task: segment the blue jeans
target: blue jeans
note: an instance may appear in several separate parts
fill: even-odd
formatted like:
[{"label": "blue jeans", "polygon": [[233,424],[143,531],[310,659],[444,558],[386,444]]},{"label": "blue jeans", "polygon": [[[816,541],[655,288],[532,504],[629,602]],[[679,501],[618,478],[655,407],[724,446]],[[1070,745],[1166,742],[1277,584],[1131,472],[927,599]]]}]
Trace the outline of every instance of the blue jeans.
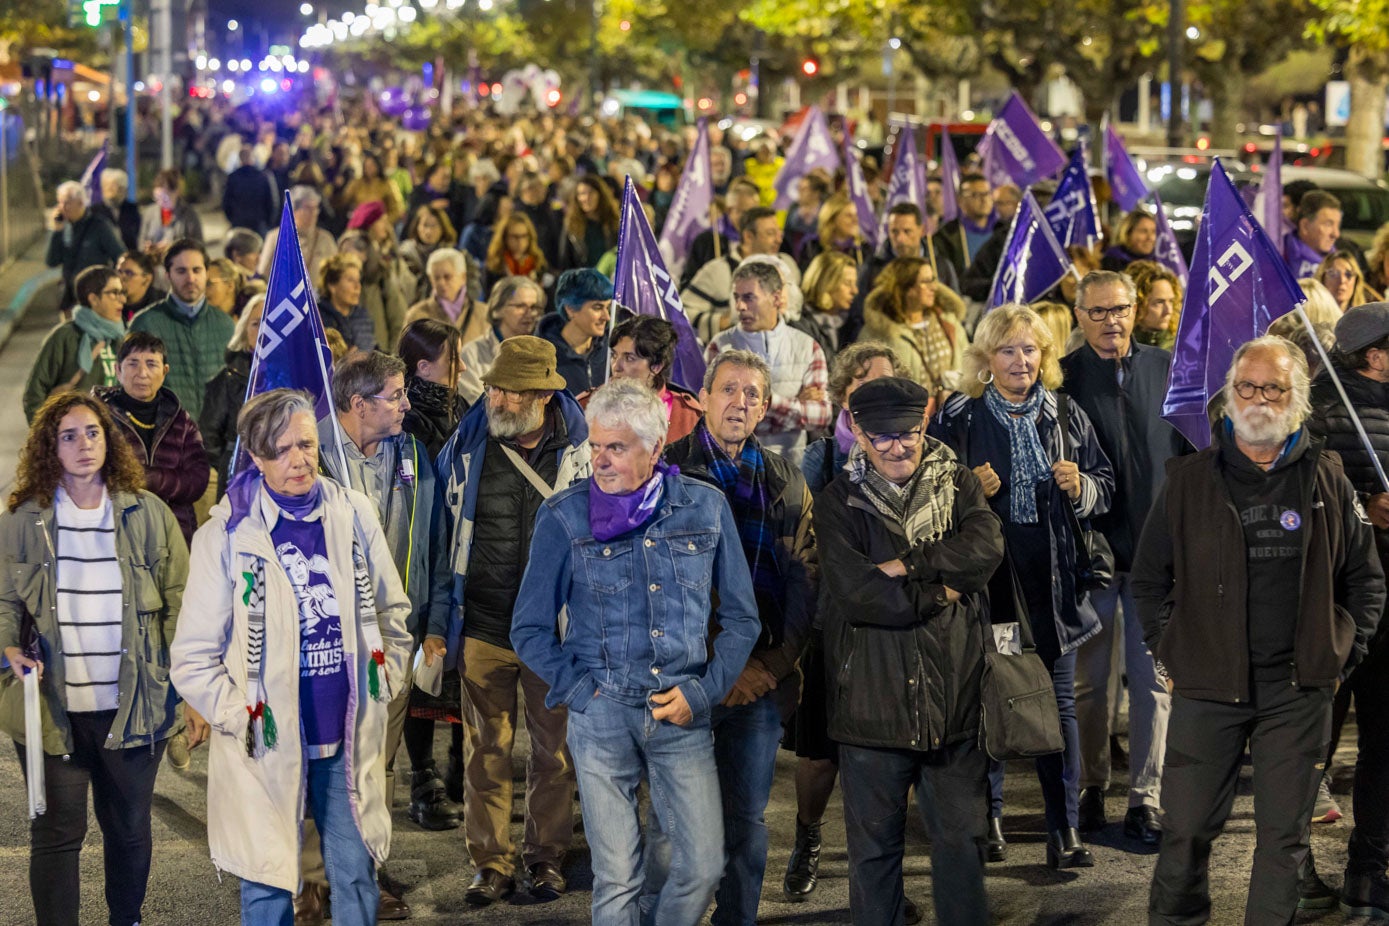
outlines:
[{"label": "blue jeans", "polygon": [[[1058,707],[1064,746],[1063,752],[1042,757],[1034,761],[1044,800],[1046,822],[1049,832],[1078,826],[1078,802],[1080,767],[1079,731],[1076,717],[1074,685],[1076,651],[1055,658],[1039,646],[1038,654],[1050,671]],[[1001,818],[1003,805],[1004,762],[992,762],[989,769],[990,809],[992,817]]]},{"label": "blue jeans", "polygon": [[637,790],[644,775],[649,781],[652,814],[669,837],[670,859],[667,876],[650,910],[649,921],[657,926],[695,926],[712,900],[724,866],[723,828],[712,734],[708,726],[681,727],[652,719],[650,705],[632,707],[600,694],[581,711],[570,709],[566,738],[576,771],[593,871],[592,923],[596,926],[639,926],[645,866]]},{"label": "blue jeans", "polygon": [[[337,755],[325,759],[307,760],[307,800],[320,835],[326,872],[329,884],[333,923],[337,926],[374,926],[380,901],[373,860],[365,845],[355,822],[349,802],[345,749],[340,748]],[[241,886],[242,926],[293,926],[293,895],[288,891],[243,879]]]}]

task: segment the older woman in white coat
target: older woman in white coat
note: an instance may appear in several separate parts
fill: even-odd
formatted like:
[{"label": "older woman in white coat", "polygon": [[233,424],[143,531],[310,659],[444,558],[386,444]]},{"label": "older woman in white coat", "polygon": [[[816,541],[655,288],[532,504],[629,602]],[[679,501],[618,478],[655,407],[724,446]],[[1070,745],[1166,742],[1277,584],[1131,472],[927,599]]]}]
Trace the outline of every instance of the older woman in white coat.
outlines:
[{"label": "older woman in white coat", "polygon": [[293,920],[293,896],[300,880],[300,832],[307,805],[319,829],[330,884],[333,919],[338,926],[375,923],[379,901],[374,867],[387,857],[392,827],[384,790],[384,745],[388,705],[395,685],[405,682],[411,642],[404,623],[410,607],[370,500],[318,473],[317,422],[310,396],[283,388],[254,397],[239,414],[238,433],[254,464],[233,479],[226,496],[194,538],[183,615],[172,649],[172,679],[180,694],[212,724],[208,779],[209,843],[215,867],[241,877],[242,924],[282,924]]}]

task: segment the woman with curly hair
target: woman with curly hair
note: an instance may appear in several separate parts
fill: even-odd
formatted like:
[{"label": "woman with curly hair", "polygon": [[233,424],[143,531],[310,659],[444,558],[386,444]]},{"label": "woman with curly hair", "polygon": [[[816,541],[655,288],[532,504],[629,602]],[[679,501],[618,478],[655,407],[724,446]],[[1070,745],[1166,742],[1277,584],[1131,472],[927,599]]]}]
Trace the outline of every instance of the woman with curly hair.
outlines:
[{"label": "woman with curly hair", "polygon": [[619,228],[619,215],[617,203],[611,191],[601,178],[588,174],[577,177],[564,216],[559,252],[558,269],[593,268],[602,256],[616,245]]},{"label": "woman with curly hair", "polygon": [[957,389],[965,351],[970,344],[960,320],[964,313],[963,301],[952,290],[938,283],[930,263],[921,257],[895,258],[884,267],[865,303],[863,338],[882,341],[892,347],[900,360],[896,375],[912,379],[935,393]]},{"label": "woman with curly hair", "polygon": [[[87,793],[90,786],[103,838],[109,923],[138,923],[151,865],[151,806],[156,776],[168,739],[175,733],[178,696],[169,681],[169,650],[182,602],[189,553],[172,511],[144,488],[143,469],[99,399],[65,391],[49,398],[38,410],[21,453],[14,491],[0,520],[0,644],[9,667],[0,681],[0,729],[14,739],[22,766],[28,749],[42,750],[47,810],[32,821],[29,884],[35,917],[40,924],[79,923],[79,856],[87,829]],[[38,672],[42,703],[42,742],[25,741],[22,673]],[[193,710],[185,710],[190,746],[204,740],[208,726]]]},{"label": "woman with curly hair", "polygon": [[1183,298],[1183,289],[1180,279],[1169,269],[1154,261],[1141,260],[1132,262],[1125,270],[1134,282],[1137,294],[1136,315],[1133,338],[1141,343],[1159,347],[1170,351],[1173,346]]}]

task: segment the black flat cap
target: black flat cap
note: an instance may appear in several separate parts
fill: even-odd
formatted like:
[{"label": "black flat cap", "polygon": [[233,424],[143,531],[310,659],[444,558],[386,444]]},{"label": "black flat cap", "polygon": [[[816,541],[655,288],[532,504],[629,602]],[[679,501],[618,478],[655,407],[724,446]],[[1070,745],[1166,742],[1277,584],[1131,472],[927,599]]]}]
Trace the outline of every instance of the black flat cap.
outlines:
[{"label": "black flat cap", "polygon": [[898,433],[920,427],[931,396],[927,390],[912,380],[899,377],[882,377],[863,384],[852,393],[849,402],[850,411],[854,421],[860,428],[872,434]]}]

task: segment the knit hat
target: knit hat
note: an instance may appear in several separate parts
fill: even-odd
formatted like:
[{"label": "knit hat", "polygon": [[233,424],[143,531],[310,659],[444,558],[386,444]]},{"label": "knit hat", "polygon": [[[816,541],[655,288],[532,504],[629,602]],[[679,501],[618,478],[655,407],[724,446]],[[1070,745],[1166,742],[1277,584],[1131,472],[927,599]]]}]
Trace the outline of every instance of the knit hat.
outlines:
[{"label": "knit hat", "polygon": [[351,215],[347,226],[348,230],[365,229],[370,228],[375,222],[386,214],[384,205],[379,201],[374,200],[359,204]]},{"label": "knit hat", "polygon": [[924,414],[930,400],[930,394],[922,386],[911,380],[899,377],[883,377],[864,383],[850,395],[849,406],[854,423],[863,430],[872,434],[892,434],[914,429],[922,426]]},{"label": "knit hat", "polygon": [[557,355],[554,345],[547,340],[538,337],[523,335],[506,339],[501,343],[497,357],[489,370],[481,377],[483,384],[514,392],[521,392],[533,390],[560,390],[566,388],[566,380],[557,371]]}]

